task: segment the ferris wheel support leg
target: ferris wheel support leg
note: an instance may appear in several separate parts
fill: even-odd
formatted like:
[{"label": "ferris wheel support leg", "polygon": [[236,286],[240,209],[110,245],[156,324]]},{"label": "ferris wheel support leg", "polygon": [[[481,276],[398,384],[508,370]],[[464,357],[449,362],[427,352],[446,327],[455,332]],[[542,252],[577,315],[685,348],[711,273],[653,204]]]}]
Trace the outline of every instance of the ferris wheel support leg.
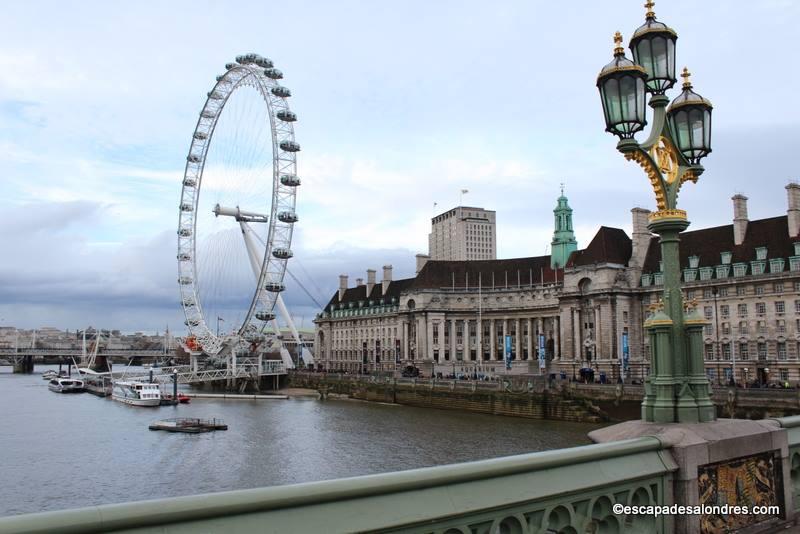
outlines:
[{"label": "ferris wheel support leg", "polygon": [[308,349],[304,346],[294,323],[284,303],[281,295],[278,295],[276,302],[277,302],[279,310],[289,327],[297,345],[298,351],[298,358],[302,358],[304,363],[307,365],[313,365],[313,357]]},{"label": "ferris wheel support leg", "polygon": [[257,247],[253,239],[252,230],[246,222],[241,221],[239,222],[242,233],[253,273],[257,283],[260,277],[261,269]]},{"label": "ferris wheel support leg", "polygon": [[[243,236],[251,265],[256,281],[260,278],[260,271],[259,250],[253,238],[254,234],[248,223],[240,220],[240,226]],[[279,294],[276,300],[281,314],[290,327],[291,330],[304,361],[307,365],[314,363],[305,358],[309,353],[303,346],[300,340],[299,335],[284,303]],[[293,361],[281,342],[281,347],[280,352],[285,365],[289,369],[295,368]],[[277,320],[273,320],[272,325],[276,335],[280,340],[281,334]]]}]

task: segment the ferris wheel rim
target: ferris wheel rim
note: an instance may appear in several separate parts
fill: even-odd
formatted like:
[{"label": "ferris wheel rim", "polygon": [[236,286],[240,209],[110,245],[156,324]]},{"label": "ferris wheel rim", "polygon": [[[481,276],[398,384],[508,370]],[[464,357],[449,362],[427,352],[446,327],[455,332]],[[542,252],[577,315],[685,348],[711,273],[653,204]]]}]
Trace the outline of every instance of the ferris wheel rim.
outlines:
[{"label": "ferris wheel rim", "polygon": [[[217,82],[209,93],[193,132],[182,183],[178,228],[178,279],[186,326],[204,352],[214,355],[222,350],[226,336],[217,335],[211,329],[204,313],[198,288],[197,255],[197,216],[204,170],[209,149],[219,119],[230,97],[242,86],[251,86],[258,91],[266,106],[271,134],[273,172],[267,237],[259,275],[247,313],[237,331],[236,336],[257,338],[262,334],[273,311],[283,285],[288,260],[291,256],[291,243],[296,215],[296,187],[299,183],[296,170],[296,153],[300,149],[295,140],[293,123],[297,117],[289,108],[287,98],[292,94],[278,82],[283,74],[272,66],[272,62],[254,54],[237,57],[237,63],[226,64],[226,72],[217,78]],[[284,181],[285,176],[294,177]]]}]

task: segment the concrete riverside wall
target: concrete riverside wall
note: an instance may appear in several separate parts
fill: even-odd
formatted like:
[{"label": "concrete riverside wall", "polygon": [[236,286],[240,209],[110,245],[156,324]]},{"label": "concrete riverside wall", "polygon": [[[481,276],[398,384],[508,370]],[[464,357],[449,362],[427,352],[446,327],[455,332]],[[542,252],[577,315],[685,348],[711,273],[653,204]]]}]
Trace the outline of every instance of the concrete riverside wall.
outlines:
[{"label": "concrete riverside wall", "polygon": [[530,418],[585,422],[604,422],[608,417],[586,400],[570,398],[554,390],[545,389],[543,382],[536,382],[517,379],[501,383],[449,380],[398,379],[383,377],[359,377],[350,375],[311,373],[290,373],[289,378],[290,387],[317,389],[323,397],[333,394],[361,400],[401,404],[411,406]]},{"label": "concrete riverside wall", "polygon": [[252,533],[383,532],[451,533],[456,532],[607,532],[674,533],[671,516],[630,516],[613,513],[614,504],[662,505],[672,503],[672,473],[678,468],[660,440],[649,436],[643,438],[464,463],[344,479],[101,506],[0,518],[0,532],[57,534],[109,532],[174,534],[196,532]]},{"label": "concrete riverside wall", "polygon": [[[315,373],[291,372],[287,380],[291,387],[301,387],[319,390],[323,395],[332,393],[362,400],[403,404],[413,406],[461,410],[482,413],[545,419],[576,421],[625,421],[638,419],[641,414],[643,387],[629,384],[584,384],[558,380],[549,385],[539,377],[513,377],[500,382],[419,379]],[[800,389],[768,389],[714,388],[712,398],[717,408],[717,416],[724,418],[759,419],[800,415]]]},{"label": "concrete riverside wall", "polygon": [[[800,389],[743,388],[717,387],[712,390],[712,399],[717,409],[718,418],[758,419],[791,416],[800,414]],[[619,421],[638,419],[641,414],[640,407],[643,395],[643,386],[617,384],[586,384],[574,383],[560,389],[572,398],[590,401],[612,420]]]}]

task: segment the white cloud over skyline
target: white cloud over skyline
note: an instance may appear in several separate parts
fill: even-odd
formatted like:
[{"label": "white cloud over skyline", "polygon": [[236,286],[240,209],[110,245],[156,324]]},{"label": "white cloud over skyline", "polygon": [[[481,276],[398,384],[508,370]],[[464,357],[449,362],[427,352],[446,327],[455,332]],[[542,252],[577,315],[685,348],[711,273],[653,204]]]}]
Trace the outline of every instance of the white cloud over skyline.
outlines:
[{"label": "white cloud over skyline", "polygon": [[[640,1],[569,4],[522,0],[496,3],[443,1],[390,4],[365,2],[141,2],[132,4],[39,2],[13,3],[4,7],[5,28],[0,37],[0,235],[5,250],[0,265],[0,326],[100,327],[145,330],[182,327],[175,266],[177,212],[184,162],[197,115],[216,75],[238,54],[254,51],[270,57],[285,74],[298,124],[300,188],[293,271],[318,298],[328,300],[341,271],[356,279],[367,269],[393,262],[396,277],[413,275],[414,253],[426,251],[431,216],[457,204],[462,187],[469,190],[462,203],[497,210],[499,257],[545,255],[552,231],[552,211],[561,181],[566,183],[580,246],[586,246],[600,224],[628,229],[630,207],[653,207],[652,193],[640,169],[615,152],[615,138],[604,132],[595,76],[611,56],[613,31],[620,29],[627,40],[644,19]],[[800,4],[786,0],[694,2],[679,0],[656,4],[658,17],[678,31],[678,65],[689,65],[697,91],[714,103],[713,149],[699,183],[685,186],[679,201],[697,229],[731,222],[730,195],[739,192],[749,195],[751,219],[785,213],[785,184],[797,176],[794,153],[800,142],[800,111],[792,104],[800,72],[786,66],[794,61],[791,25],[800,13]],[[309,326],[315,305],[296,287],[286,298],[294,313]]]}]

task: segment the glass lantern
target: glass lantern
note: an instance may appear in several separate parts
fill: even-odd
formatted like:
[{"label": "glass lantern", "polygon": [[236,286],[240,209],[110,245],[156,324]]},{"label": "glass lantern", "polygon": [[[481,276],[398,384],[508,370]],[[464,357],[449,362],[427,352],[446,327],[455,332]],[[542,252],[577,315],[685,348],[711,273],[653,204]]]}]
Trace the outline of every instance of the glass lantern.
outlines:
[{"label": "glass lantern", "polygon": [[645,105],[645,84],[647,76],[644,68],[634,63],[625,57],[624,50],[621,46],[622,37],[618,31],[615,36],[615,42],[614,59],[602,69],[597,79],[597,86],[600,92],[606,124],[606,131],[613,133],[623,139],[633,138],[634,134],[644,128],[646,124]]},{"label": "glass lantern", "polygon": [[712,106],[709,101],[693,91],[693,87],[689,80],[690,73],[685,68],[682,75],[684,78],[683,91],[669,106],[667,116],[669,125],[678,149],[691,164],[697,165],[701,159],[711,153],[711,118]]},{"label": "glass lantern", "polygon": [[632,53],[634,62],[644,68],[648,76],[646,84],[647,90],[654,94],[663,94],[676,83],[675,48],[677,33],[666,25],[656,20],[655,14],[652,10],[653,3],[647,3],[648,10],[645,24],[636,30],[630,42],[629,47]]}]

